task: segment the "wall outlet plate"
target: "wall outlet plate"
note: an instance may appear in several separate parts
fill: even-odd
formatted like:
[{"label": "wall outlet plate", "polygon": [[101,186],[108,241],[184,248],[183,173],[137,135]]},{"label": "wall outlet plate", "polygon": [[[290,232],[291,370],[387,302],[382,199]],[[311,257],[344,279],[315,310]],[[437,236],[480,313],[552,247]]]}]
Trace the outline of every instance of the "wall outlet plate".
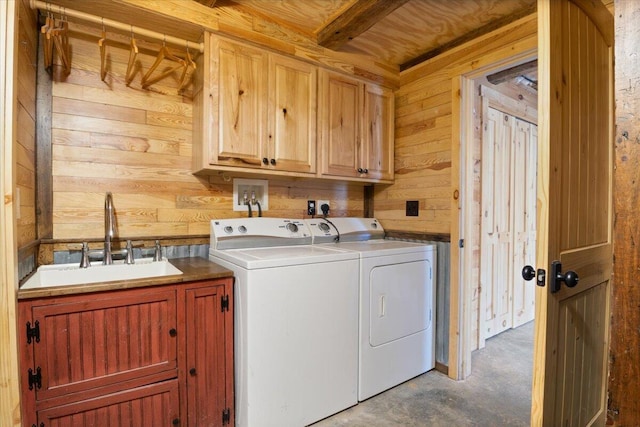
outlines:
[{"label": "wall outlet plate", "polygon": [[406,216],[419,216],[419,201],[406,201]]},{"label": "wall outlet plate", "polygon": [[328,214],[330,210],[330,202],[327,200],[318,200],[317,203],[317,213],[322,215],[326,215],[325,214],[322,209],[323,205],[327,205],[328,208],[327,213]]},{"label": "wall outlet plate", "polygon": [[[253,193],[255,195],[255,199],[260,205],[261,210],[264,211],[268,210],[268,180],[248,179],[243,179],[237,178],[233,180],[233,211],[243,211],[247,212],[248,208],[244,201],[244,194],[247,193],[247,199],[250,201]],[[257,206],[252,204],[252,211],[258,211]]]},{"label": "wall outlet plate", "polygon": [[308,200],[307,203],[307,215],[308,215],[312,216],[316,214],[316,202],[313,200]]}]

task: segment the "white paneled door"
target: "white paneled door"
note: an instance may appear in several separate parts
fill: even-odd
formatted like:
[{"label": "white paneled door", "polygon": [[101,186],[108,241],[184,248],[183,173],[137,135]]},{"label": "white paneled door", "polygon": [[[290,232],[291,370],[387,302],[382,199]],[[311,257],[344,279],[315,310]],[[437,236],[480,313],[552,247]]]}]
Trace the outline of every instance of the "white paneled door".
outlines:
[{"label": "white paneled door", "polygon": [[480,346],[488,338],[508,329],[522,325],[534,318],[535,298],[535,286],[522,280],[521,269],[524,264],[534,264],[535,253],[537,126],[510,114],[488,106],[485,102],[483,115],[482,168],[482,188],[480,276],[481,285]]}]

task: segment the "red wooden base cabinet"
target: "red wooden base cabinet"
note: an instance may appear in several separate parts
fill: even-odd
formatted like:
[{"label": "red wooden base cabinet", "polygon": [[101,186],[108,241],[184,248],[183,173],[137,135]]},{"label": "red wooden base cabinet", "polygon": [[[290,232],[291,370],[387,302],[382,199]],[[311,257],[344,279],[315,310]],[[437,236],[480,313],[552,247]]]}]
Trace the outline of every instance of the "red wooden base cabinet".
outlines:
[{"label": "red wooden base cabinet", "polygon": [[40,427],[119,426],[234,426],[233,361],[233,278],[212,280],[143,288],[45,298],[21,300],[19,304],[20,324],[22,328],[20,347],[23,425]]}]

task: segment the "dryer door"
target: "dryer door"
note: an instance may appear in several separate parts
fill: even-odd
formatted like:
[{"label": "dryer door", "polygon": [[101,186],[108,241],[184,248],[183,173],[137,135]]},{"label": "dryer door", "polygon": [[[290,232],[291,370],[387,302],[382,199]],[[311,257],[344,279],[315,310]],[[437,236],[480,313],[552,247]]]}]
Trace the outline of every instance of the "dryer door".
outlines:
[{"label": "dryer door", "polygon": [[369,334],[370,346],[375,347],[423,331],[431,326],[432,318],[432,289],[431,266],[428,260],[417,261],[377,266],[370,271],[370,296],[369,300],[370,316],[370,327]]}]

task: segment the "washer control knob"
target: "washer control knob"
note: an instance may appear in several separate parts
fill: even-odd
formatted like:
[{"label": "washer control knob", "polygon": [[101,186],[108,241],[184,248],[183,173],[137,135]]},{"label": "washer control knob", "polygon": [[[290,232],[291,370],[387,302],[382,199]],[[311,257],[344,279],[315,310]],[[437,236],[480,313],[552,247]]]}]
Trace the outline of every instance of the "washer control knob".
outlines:
[{"label": "washer control knob", "polygon": [[231,234],[233,231],[233,227],[229,226],[225,226],[224,228],[224,232],[228,234]]},{"label": "washer control knob", "polygon": [[296,224],[292,223],[288,223],[286,226],[287,230],[288,230],[294,233],[298,231],[298,226]]},{"label": "washer control knob", "polygon": [[378,225],[376,222],[373,222],[372,221],[371,226],[373,229],[377,229]]},{"label": "washer control knob", "polygon": [[247,231],[246,227],[243,225],[242,225],[238,227],[238,231],[243,234],[245,234]]},{"label": "washer control knob", "polygon": [[318,223],[318,228],[319,227],[321,231],[326,232],[327,232],[331,229],[330,228],[328,224],[324,222],[323,222],[319,224]]}]

